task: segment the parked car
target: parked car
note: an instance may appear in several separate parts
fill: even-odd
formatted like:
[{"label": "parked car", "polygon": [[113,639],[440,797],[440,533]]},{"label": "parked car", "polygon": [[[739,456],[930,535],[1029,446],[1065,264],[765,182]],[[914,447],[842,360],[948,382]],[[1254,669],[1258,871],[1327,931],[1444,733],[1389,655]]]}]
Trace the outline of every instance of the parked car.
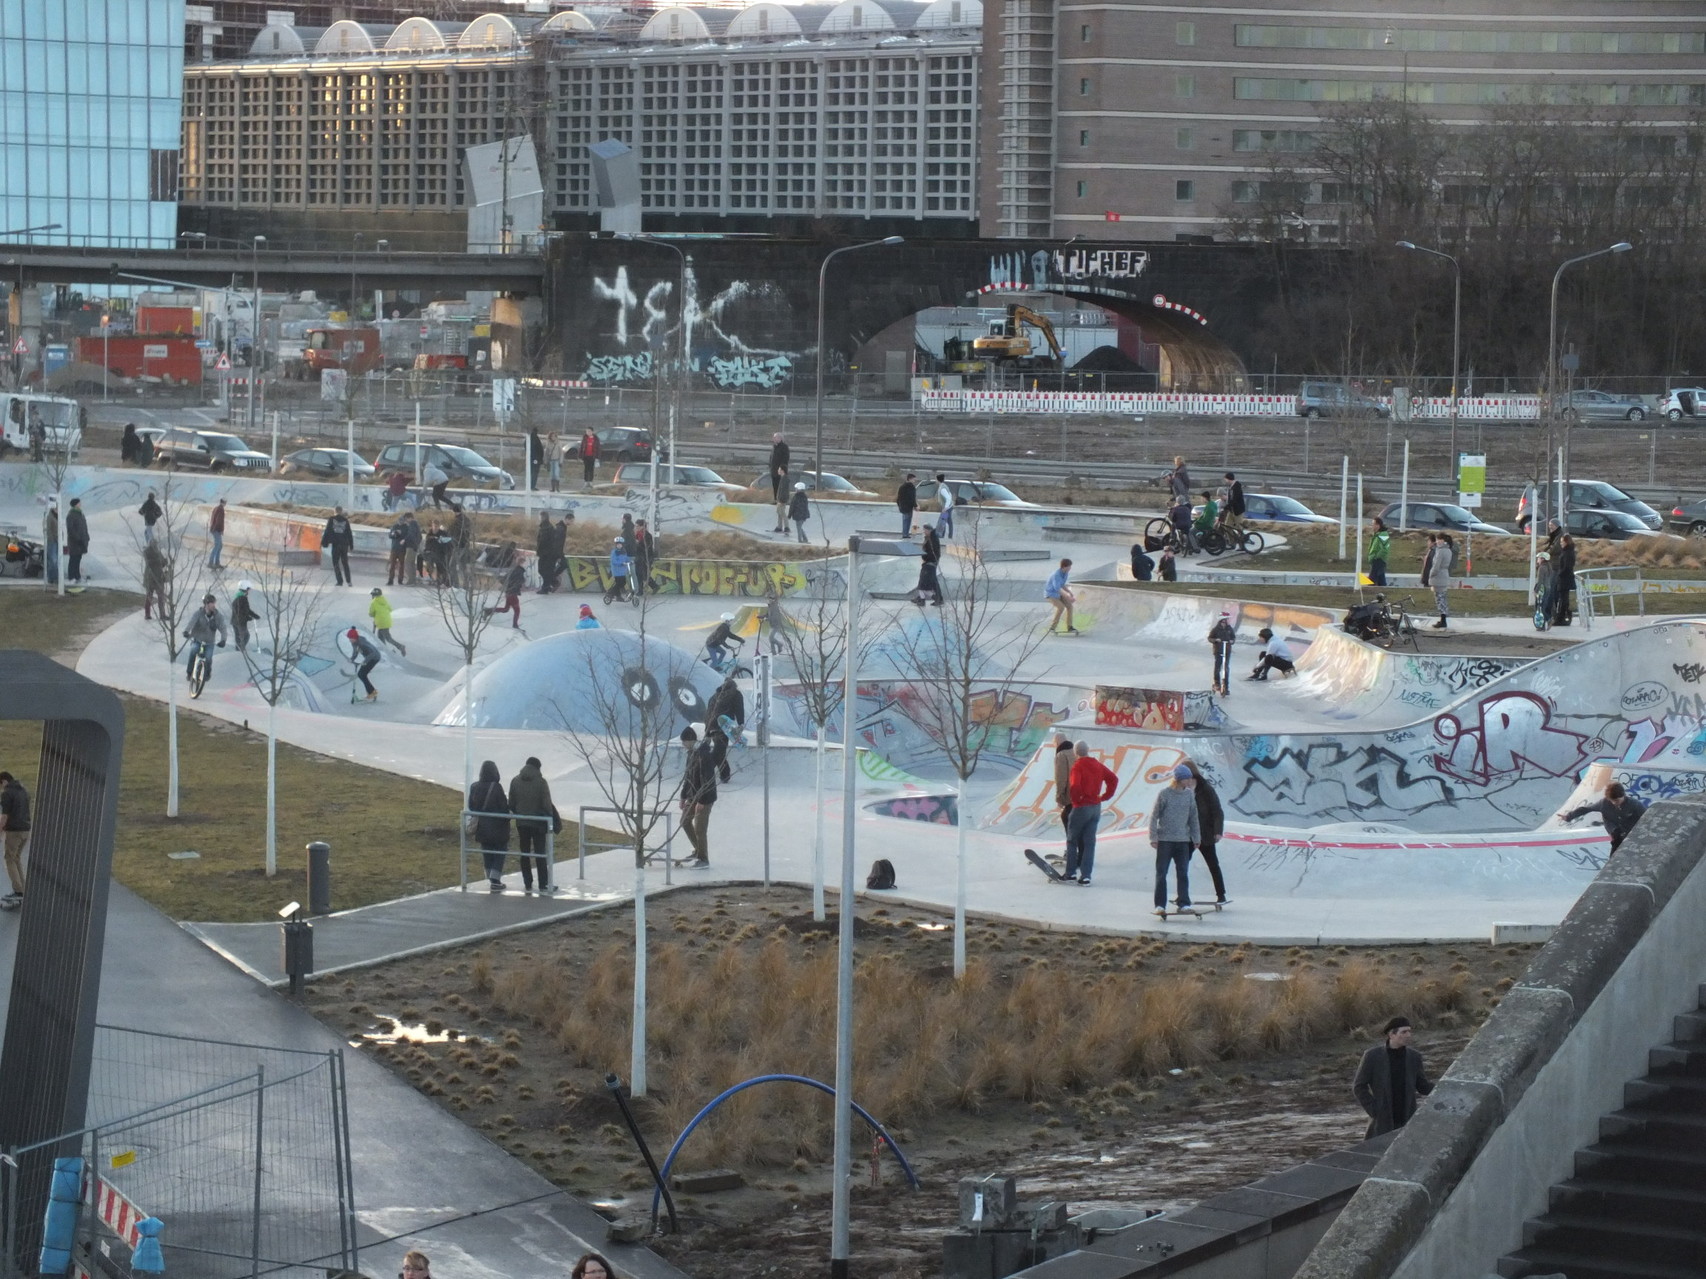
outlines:
[{"label": "parked car", "polygon": [[1358,415],[1370,415],[1382,418],[1389,416],[1389,406],[1339,383],[1319,381],[1305,381],[1300,388],[1297,400],[1297,415],[1307,418],[1340,417]]},{"label": "parked car", "polygon": [[[728,482],[718,473],[707,467],[682,463],[664,462],[657,467],[657,477],[659,485],[719,489],[730,496],[746,492],[742,486]],[[635,462],[621,465],[612,478],[613,484],[639,487],[650,485],[653,467],[650,463]]]},{"label": "parked car", "polygon": [[[1585,480],[1579,481],[1572,480],[1567,483],[1566,509],[1571,510],[1619,510],[1636,517],[1650,530],[1659,531],[1663,526],[1663,519],[1655,509],[1613,485],[1602,481]],[[1527,532],[1533,485],[1526,487],[1518,502],[1517,523],[1519,530]],[[1549,484],[1541,506],[1547,506],[1555,491],[1555,486]]]},{"label": "parked car", "polygon": [[[955,505],[993,505],[1027,507],[1037,505],[1021,498],[1010,489],[996,482],[952,478],[945,481],[953,490]],[[938,486],[935,479],[917,483],[917,496],[921,505],[932,504],[938,500]]]},{"label": "parked car", "polygon": [[[620,464],[631,462],[650,462],[655,443],[649,430],[635,427],[616,426],[595,428],[594,432],[599,444],[599,461]],[[562,456],[568,460],[580,461],[580,435],[576,434],[568,443],[562,445]],[[668,447],[666,443],[658,446],[658,458],[666,461],[669,456]]]},{"label": "parked car", "polygon": [[347,480],[351,467],[349,458],[353,457],[353,471],[357,482],[374,477],[377,469],[359,455],[340,448],[307,448],[291,453],[279,459],[277,471],[280,475],[302,474],[326,479]]},{"label": "parked car", "polygon": [[1429,531],[1436,530],[1454,533],[1472,533],[1491,536],[1510,536],[1509,530],[1478,520],[1469,509],[1450,503],[1413,501],[1408,504],[1393,502],[1378,513],[1391,530],[1399,529]]},{"label": "parked car", "polygon": [[492,484],[502,489],[514,489],[517,483],[510,473],[494,465],[474,451],[465,447],[445,444],[405,442],[387,445],[376,460],[375,469],[381,479],[395,472],[404,472],[413,480],[417,473],[417,448],[420,452],[421,472],[429,462],[436,462],[452,483],[466,481],[476,484]]},{"label": "parked car", "polygon": [[1643,421],[1648,415],[1649,409],[1643,400],[1635,396],[1620,395],[1596,390],[1574,390],[1561,401],[1558,415],[1567,421],[1586,420],[1616,420]]},{"label": "parked car", "polygon": [[1638,537],[1659,535],[1658,531],[1650,528],[1638,517],[1620,510],[1571,509],[1566,516],[1565,525],[1569,533],[1576,538],[1598,539],[1620,541]]},{"label": "parked car", "polygon": [[1675,506],[1671,509],[1667,523],[1670,530],[1675,533],[1694,537],[1706,537],[1706,497],[1687,502],[1679,498]]},{"label": "parked car", "polygon": [[1246,509],[1244,519],[1251,520],[1337,525],[1339,521],[1333,517],[1318,514],[1296,499],[1282,495],[1245,493]]},{"label": "parked car", "polygon": [[[832,497],[856,497],[871,498],[879,495],[859,488],[844,477],[836,473],[824,472],[822,479],[822,489],[825,495]],[[786,480],[786,489],[790,491],[795,482],[804,482],[811,492],[820,488],[817,472],[809,470],[790,472]],[[771,480],[768,473],[762,473],[754,478],[750,487],[754,489],[769,488]]]},{"label": "parked car", "polygon": [[1698,388],[1679,388],[1668,391],[1659,410],[1667,420],[1675,422],[1687,418],[1706,417],[1706,389]]},{"label": "parked car", "polygon": [[251,448],[237,436],[226,433],[181,427],[173,427],[166,430],[155,443],[153,461],[172,470],[180,467],[204,469],[214,472],[228,470],[262,474],[270,472],[273,463],[268,455]]}]

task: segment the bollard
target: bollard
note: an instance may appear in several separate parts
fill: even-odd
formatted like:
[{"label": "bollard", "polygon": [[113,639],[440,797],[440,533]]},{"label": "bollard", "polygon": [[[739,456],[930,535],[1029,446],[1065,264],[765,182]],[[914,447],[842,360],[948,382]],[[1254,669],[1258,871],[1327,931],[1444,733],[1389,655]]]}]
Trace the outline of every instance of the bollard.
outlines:
[{"label": "bollard", "polygon": [[306,844],[308,859],[307,876],[308,910],[309,915],[325,915],[331,913],[330,900],[330,845],[320,840]]},{"label": "bollard", "polygon": [[305,920],[298,918],[289,918],[282,923],[284,968],[289,981],[289,989],[292,996],[300,994],[305,977],[313,972],[314,963],[312,926]]}]

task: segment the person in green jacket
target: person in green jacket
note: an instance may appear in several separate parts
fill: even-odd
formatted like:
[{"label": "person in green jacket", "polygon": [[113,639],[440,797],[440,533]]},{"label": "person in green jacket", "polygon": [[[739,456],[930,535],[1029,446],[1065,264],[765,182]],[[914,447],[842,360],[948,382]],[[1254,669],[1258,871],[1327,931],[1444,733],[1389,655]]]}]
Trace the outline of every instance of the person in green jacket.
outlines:
[{"label": "person in green jacket", "polygon": [[1203,499],[1203,504],[1192,525],[1192,531],[1199,536],[1215,528],[1219,513],[1219,506],[1210,492],[1204,491],[1201,495]]},{"label": "person in green jacket", "polygon": [[392,637],[390,630],[392,623],[392,607],[390,601],[385,597],[381,588],[375,587],[371,592],[369,615],[373,622],[377,636],[384,643],[394,648],[402,655],[406,656],[406,648]]},{"label": "person in green jacket", "polygon": [[1368,575],[1372,584],[1378,587],[1387,586],[1386,570],[1390,554],[1391,537],[1381,517],[1375,517],[1372,526],[1372,533],[1367,550],[1369,564]]}]

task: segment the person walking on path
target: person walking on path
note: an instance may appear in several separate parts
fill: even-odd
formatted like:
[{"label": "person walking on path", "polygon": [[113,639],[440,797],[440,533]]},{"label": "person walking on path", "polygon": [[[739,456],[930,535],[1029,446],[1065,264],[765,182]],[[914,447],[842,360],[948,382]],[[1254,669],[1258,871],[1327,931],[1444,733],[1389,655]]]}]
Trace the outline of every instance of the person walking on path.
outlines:
[{"label": "person walking on path", "polygon": [[71,498],[66,518],[65,533],[68,556],[67,575],[68,582],[79,583],[83,581],[82,560],[89,548],[89,531],[86,516],[82,510],[80,498]]},{"label": "person walking on path", "polygon": [[1226,905],[1229,901],[1217,852],[1217,844],[1224,833],[1224,811],[1217,793],[1195,762],[1187,759],[1183,761],[1194,781],[1194,793],[1199,825],[1199,839],[1197,848],[1206,862],[1215,888],[1217,905]]},{"label": "person walking on path", "polygon": [[529,488],[536,493],[539,489],[539,475],[545,461],[545,448],[536,426],[530,427],[527,438],[529,473]]},{"label": "person walking on path", "polygon": [[4,847],[4,862],[10,890],[0,901],[0,909],[17,909],[21,906],[25,889],[24,860],[30,840],[30,798],[26,789],[10,772],[0,771],[0,834]]},{"label": "person walking on path", "polygon": [[803,482],[796,482],[787,507],[788,518],[793,521],[796,528],[799,542],[803,544],[808,542],[804,526],[811,514],[806,487]]},{"label": "person walking on path", "polygon": [[510,810],[514,814],[519,860],[525,894],[532,892],[536,875],[540,894],[554,893],[552,858],[549,837],[555,827],[555,811],[548,782],[543,776],[541,761],[531,755],[510,783],[508,795]]},{"label": "person walking on path", "polygon": [[1414,1114],[1418,1098],[1433,1092],[1433,1083],[1427,1078],[1421,1054],[1411,1046],[1412,1026],[1407,1017],[1395,1016],[1384,1025],[1382,1042],[1368,1049],[1363,1055],[1353,1082],[1353,1095],[1370,1118],[1365,1134],[1365,1139],[1403,1128]]},{"label": "person walking on path", "polygon": [[539,594],[548,594],[553,587],[552,566],[554,562],[555,528],[551,521],[549,512],[542,510],[538,526],[535,531],[535,549],[541,580]]},{"label": "person walking on path", "polygon": [[582,435],[578,448],[583,470],[583,486],[590,487],[594,482],[600,447],[598,437],[592,429],[588,428]]},{"label": "person walking on path", "polygon": [[422,472],[423,483],[429,488],[435,510],[448,506],[454,510],[456,504],[447,498],[448,474],[436,460],[428,460]]},{"label": "person walking on path", "polygon": [[207,566],[218,571],[223,568],[222,559],[223,538],[226,525],[226,498],[219,499],[210,515],[208,527],[211,547]]},{"label": "person walking on path", "polygon": [[468,808],[471,813],[480,815],[473,817],[475,842],[482,851],[484,869],[491,891],[501,892],[510,835],[510,808],[497,764],[488,759],[481,764],[478,778],[469,789]]},{"label": "person walking on path", "polygon": [[1637,824],[1646,810],[1646,806],[1641,800],[1628,795],[1623,783],[1613,782],[1606,787],[1602,801],[1576,808],[1562,815],[1563,822],[1572,822],[1590,814],[1599,815],[1610,838],[1610,852],[1615,853]]},{"label": "person walking on path", "polygon": [[354,584],[348,557],[353,547],[353,528],[341,505],[335,507],[334,513],[328,520],[322,532],[321,547],[329,548],[337,586],[345,586]]},{"label": "person walking on path", "polygon": [[954,535],[954,512],[956,496],[954,489],[947,481],[944,473],[937,473],[936,478],[940,512],[936,525],[938,534],[951,540]]},{"label": "person walking on path", "polygon": [[1059,561],[1059,566],[1050,576],[1045,584],[1044,596],[1054,608],[1045,630],[1054,634],[1058,622],[1064,613],[1066,624],[1064,634],[1073,635],[1079,634],[1074,624],[1073,608],[1075,596],[1070,587],[1069,582],[1072,559],[1064,558]]},{"label": "person walking on path", "polygon": [[415,574],[411,567],[414,562],[414,554],[420,546],[421,536],[419,526],[412,512],[407,511],[392,525],[388,533],[389,547],[386,585],[401,585],[415,581]]},{"label": "person walking on path", "polygon": [[681,740],[687,755],[680,795],[683,829],[693,850],[690,863],[695,869],[709,866],[708,827],[712,808],[718,797],[716,751],[709,739],[701,741],[691,726],[682,730]]},{"label": "person walking on path", "polygon": [[155,492],[150,490],[144,502],[137,510],[144,523],[144,544],[153,542],[155,534],[155,527],[163,515],[163,510],[158,501]]},{"label": "person walking on path", "polygon": [[1368,574],[1371,584],[1377,587],[1384,587],[1388,584],[1386,576],[1391,547],[1391,539],[1390,534],[1382,518],[1374,517],[1372,524],[1372,531],[1367,550],[1369,565]]},{"label": "person walking on path", "polygon": [[1080,740],[1074,748],[1074,761],[1069,772],[1068,791],[1071,809],[1068,821],[1064,879],[1076,879],[1083,887],[1092,883],[1096,837],[1102,804],[1113,797],[1120,781],[1115,773],[1091,754],[1088,742]]},{"label": "person walking on path", "polygon": [[1063,734],[1057,736],[1054,765],[1055,787],[1055,800],[1059,810],[1064,839],[1069,839],[1070,832],[1069,823],[1072,806],[1070,791],[1070,772],[1075,759],[1073,742]]},{"label": "person walking on path", "polygon": [[1454,545],[1448,533],[1430,534],[1429,548],[1424,557],[1420,582],[1425,588],[1432,588],[1440,619],[1431,629],[1447,629],[1449,612],[1449,590],[1451,586],[1450,574],[1454,556]]},{"label": "person walking on path", "polygon": [[1149,840],[1156,853],[1154,896],[1155,913],[1164,917],[1167,912],[1167,879],[1169,868],[1174,870],[1177,892],[1174,905],[1181,910],[1190,907],[1189,866],[1193,849],[1201,843],[1201,825],[1194,793],[1195,780],[1190,768],[1182,763],[1174,767],[1172,783],[1158,792],[1149,818]]},{"label": "person walking on path", "polygon": [[1247,513],[1243,486],[1232,471],[1226,471],[1223,477],[1225,481],[1225,498],[1220,517],[1223,524],[1229,521],[1241,519]]},{"label": "person walking on path", "polygon": [[519,558],[509,566],[505,573],[502,585],[505,600],[501,606],[485,609],[485,616],[489,618],[499,613],[513,613],[512,629],[520,629],[521,603],[521,594],[526,589],[527,577],[525,565]]},{"label": "person walking on path", "polygon": [[939,567],[941,556],[941,548],[939,536],[933,526],[926,526],[921,547],[921,562],[918,579],[913,595],[913,602],[923,608],[928,596],[932,605],[939,606],[944,602],[939,577]]},{"label": "person walking on path", "polygon": [[767,465],[777,519],[776,527],[771,531],[785,534],[789,508],[786,485],[789,472],[791,451],[782,433],[778,432],[772,436],[772,444]]},{"label": "person walking on path", "polygon": [[157,542],[149,541],[144,544],[142,583],[144,594],[144,620],[152,620],[152,609],[158,607],[164,617],[165,607],[164,597],[167,583],[167,565],[165,556]]},{"label": "person walking on path", "polygon": [[406,656],[406,648],[391,636],[393,616],[392,605],[380,587],[374,587],[370,594],[369,616],[373,623],[377,637],[383,643],[396,649],[400,655]]},{"label": "person walking on path", "polygon": [[42,525],[42,537],[44,549],[45,577],[45,584],[50,587],[58,585],[60,570],[59,525],[57,508],[51,500],[46,505]]},{"label": "person walking on path", "polygon": [[1257,634],[1264,642],[1264,647],[1256,666],[1248,679],[1266,682],[1270,671],[1278,670],[1287,678],[1295,672],[1295,660],[1291,649],[1284,639],[1276,635],[1270,628],[1264,627]]},{"label": "person walking on path", "polygon": [[650,577],[656,560],[656,541],[649,529],[645,519],[635,520],[634,528],[632,577],[634,590],[642,595],[651,587]]},{"label": "person walking on path", "polygon": [[906,540],[911,538],[914,516],[918,503],[915,472],[907,472],[897,491],[896,505],[901,517],[901,537]]},{"label": "person walking on path", "polygon": [[629,589],[629,576],[632,562],[624,540],[621,536],[616,536],[613,541],[608,563],[608,567],[611,578],[611,585],[604,595],[604,602],[608,604],[625,599]]},{"label": "person walking on path", "polygon": [[122,434],[120,447],[121,463],[147,466],[150,460],[147,447],[138,435],[134,423],[126,423]]},{"label": "person walking on path", "polygon": [[734,675],[730,674],[712,694],[706,705],[706,725],[715,725],[726,715],[738,729],[744,729],[746,722],[746,712],[743,694],[739,689]]},{"label": "person walking on path", "polygon": [[367,703],[377,701],[377,690],[368,677],[381,660],[381,652],[353,626],[347,630],[345,637],[349,644],[351,660],[356,665],[355,674],[365,690]]},{"label": "person walking on path", "polygon": [[1211,690],[1224,696],[1229,694],[1230,667],[1231,653],[1237,637],[1230,613],[1223,611],[1207,635],[1213,656],[1213,668],[1211,680]]},{"label": "person walking on path", "polygon": [[231,620],[235,645],[239,653],[245,653],[250,637],[249,627],[251,622],[260,621],[260,616],[253,606],[249,596],[253,586],[248,580],[239,581],[237,590],[231,602]]}]

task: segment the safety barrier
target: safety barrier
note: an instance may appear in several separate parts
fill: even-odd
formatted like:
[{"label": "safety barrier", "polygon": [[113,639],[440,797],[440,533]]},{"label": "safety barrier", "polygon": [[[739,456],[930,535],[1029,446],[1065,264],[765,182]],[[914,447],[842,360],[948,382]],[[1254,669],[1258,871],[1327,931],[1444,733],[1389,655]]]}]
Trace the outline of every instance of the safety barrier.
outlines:
[{"label": "safety barrier", "polygon": [[[1246,393],[1222,394],[1169,392],[1119,393],[1039,391],[926,390],[919,393],[919,408],[932,412],[980,414],[1071,414],[1220,416],[1241,417],[1297,417],[1296,396]],[[1458,418],[1472,420],[1533,420],[1540,416],[1540,396],[1517,395],[1458,400]],[[1446,419],[1452,414],[1450,397],[1412,398],[1409,412],[1413,418]],[[1390,408],[1390,398],[1377,401]]]}]

